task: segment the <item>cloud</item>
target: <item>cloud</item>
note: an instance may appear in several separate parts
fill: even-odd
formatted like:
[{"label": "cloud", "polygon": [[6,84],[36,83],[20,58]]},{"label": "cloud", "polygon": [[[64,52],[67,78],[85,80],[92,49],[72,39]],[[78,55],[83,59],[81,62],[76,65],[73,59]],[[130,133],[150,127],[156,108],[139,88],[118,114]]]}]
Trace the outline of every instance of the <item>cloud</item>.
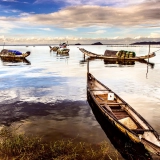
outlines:
[{"label": "cloud", "polygon": [[4,33],[8,33],[14,28],[19,28],[18,24],[15,22],[7,21],[9,20],[5,17],[0,17],[0,25],[1,23],[0,28],[0,34]]},{"label": "cloud", "polygon": [[16,0],[1,0],[4,2],[19,2]]},{"label": "cloud", "polygon": [[38,28],[41,30],[47,31],[51,31],[51,29],[49,28]]},{"label": "cloud", "polygon": [[108,6],[126,6],[132,4],[138,4],[143,2],[146,0],[133,0],[135,1],[130,0],[126,1],[127,0],[106,0],[108,1],[100,0],[76,0],[77,1],[73,0],[36,0],[35,3],[58,3],[65,4],[65,6],[69,5],[70,6],[85,5],[93,5]]},{"label": "cloud", "polygon": [[94,34],[92,33],[97,34],[102,34],[106,32],[105,30],[99,30],[92,32],[87,32],[90,34]]},{"label": "cloud", "polygon": [[88,5],[73,7],[68,7],[53,13],[47,14],[40,14],[30,15],[27,17],[22,18],[19,20],[31,23],[35,25],[39,25],[42,24],[47,25],[64,28],[73,28],[94,26],[99,26],[112,27],[110,26],[119,27],[135,27],[139,26],[144,27],[151,25],[160,24],[159,20],[160,18],[159,9],[160,11],[160,1],[159,1],[155,3],[148,2],[138,5],[134,6],[119,8],[115,7],[101,6],[95,6]]},{"label": "cloud", "polygon": [[134,37],[134,39],[140,39],[141,37],[142,36],[138,36]]},{"label": "cloud", "polygon": [[147,37],[150,38],[159,38],[160,37],[160,33],[156,32],[157,33],[153,32],[155,33],[149,33],[151,34]]}]

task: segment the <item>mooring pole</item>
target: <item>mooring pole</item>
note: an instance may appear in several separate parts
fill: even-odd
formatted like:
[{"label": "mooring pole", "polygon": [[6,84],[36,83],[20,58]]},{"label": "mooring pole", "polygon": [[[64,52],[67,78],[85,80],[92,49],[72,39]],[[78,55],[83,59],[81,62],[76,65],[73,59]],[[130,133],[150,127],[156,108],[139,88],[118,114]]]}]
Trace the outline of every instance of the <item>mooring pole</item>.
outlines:
[{"label": "mooring pole", "polygon": [[148,61],[149,63],[149,59],[150,49],[150,44],[149,42],[149,48],[148,57]]},{"label": "mooring pole", "polygon": [[89,72],[89,58],[87,61],[87,75]]}]

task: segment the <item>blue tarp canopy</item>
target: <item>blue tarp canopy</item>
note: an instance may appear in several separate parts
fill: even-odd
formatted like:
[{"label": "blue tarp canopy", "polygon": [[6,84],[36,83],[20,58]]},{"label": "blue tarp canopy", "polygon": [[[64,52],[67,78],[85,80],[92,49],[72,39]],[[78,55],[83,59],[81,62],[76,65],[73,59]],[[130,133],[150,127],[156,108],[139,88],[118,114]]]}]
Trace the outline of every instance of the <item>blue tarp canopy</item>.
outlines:
[{"label": "blue tarp canopy", "polygon": [[21,55],[23,54],[19,51],[15,50],[7,50],[10,52],[14,53],[16,55]]}]

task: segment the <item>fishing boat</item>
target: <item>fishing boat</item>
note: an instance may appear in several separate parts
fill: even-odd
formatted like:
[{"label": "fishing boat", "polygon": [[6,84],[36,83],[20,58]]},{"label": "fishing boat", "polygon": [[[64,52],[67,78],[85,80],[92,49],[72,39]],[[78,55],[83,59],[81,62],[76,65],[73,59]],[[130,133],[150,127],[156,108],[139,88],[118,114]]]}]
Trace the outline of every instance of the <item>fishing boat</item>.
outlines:
[{"label": "fishing boat", "polygon": [[21,51],[13,50],[3,49],[0,53],[0,57],[3,58],[18,59],[23,59],[29,56],[30,55],[30,51],[28,51],[25,53],[19,52]]},{"label": "fishing boat", "polygon": [[146,150],[155,155],[159,157],[160,155],[160,138],[158,134],[144,118],[138,113],[127,103],[120,97],[114,92],[95,78],[90,72],[89,74],[89,70],[88,68],[87,79],[87,97],[90,97],[90,99],[93,103],[94,108],[96,108],[104,115],[106,119],[110,124],[111,125],[116,127],[120,133],[127,137],[132,141],[138,144],[143,145]]},{"label": "fishing boat", "polygon": [[21,63],[24,63],[28,65],[31,65],[31,62],[25,58],[10,58],[6,57],[2,57],[0,58],[4,66],[5,65],[17,65]]},{"label": "fishing boat", "polygon": [[110,59],[115,60],[133,60],[137,61],[151,58],[156,56],[156,54],[154,52],[144,56],[136,56],[135,57],[134,52],[129,52],[123,53],[123,50],[122,53],[118,51],[114,51],[108,50],[105,51],[104,55],[100,55],[100,54],[93,53],[84,49],[85,48],[79,48],[80,51],[89,57],[94,58],[101,59],[105,59],[110,60],[108,59],[112,60]]},{"label": "fishing boat", "polygon": [[68,47],[67,49],[68,43],[67,41],[67,43],[63,42],[65,43],[60,43],[59,46],[60,46],[58,50],[57,49],[57,54],[64,55],[69,55],[69,53],[70,49]]},{"label": "fishing boat", "polygon": [[48,46],[50,47],[50,51],[52,51],[56,52],[59,48],[58,46],[53,46],[55,47]]},{"label": "fishing boat", "polygon": [[57,54],[64,55],[69,55],[69,53],[70,49],[66,48],[60,48],[57,50]]},{"label": "fishing boat", "polygon": [[68,45],[68,40],[67,43],[65,42],[59,44],[59,47],[61,48],[65,48],[70,45]]}]

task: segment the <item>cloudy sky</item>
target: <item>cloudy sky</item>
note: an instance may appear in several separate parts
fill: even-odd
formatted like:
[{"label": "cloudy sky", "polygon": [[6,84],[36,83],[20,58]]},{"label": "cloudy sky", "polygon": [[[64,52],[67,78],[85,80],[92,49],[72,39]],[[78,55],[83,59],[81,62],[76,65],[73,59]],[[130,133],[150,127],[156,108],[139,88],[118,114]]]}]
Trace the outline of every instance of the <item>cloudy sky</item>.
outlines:
[{"label": "cloudy sky", "polygon": [[90,43],[94,41],[99,41],[103,43],[128,43],[136,41],[160,41],[160,0],[105,0],[107,1],[101,0],[0,0],[0,43],[3,43],[3,41],[10,43],[19,43],[23,42],[30,43],[59,43],[59,41],[66,40],[70,43]]}]

